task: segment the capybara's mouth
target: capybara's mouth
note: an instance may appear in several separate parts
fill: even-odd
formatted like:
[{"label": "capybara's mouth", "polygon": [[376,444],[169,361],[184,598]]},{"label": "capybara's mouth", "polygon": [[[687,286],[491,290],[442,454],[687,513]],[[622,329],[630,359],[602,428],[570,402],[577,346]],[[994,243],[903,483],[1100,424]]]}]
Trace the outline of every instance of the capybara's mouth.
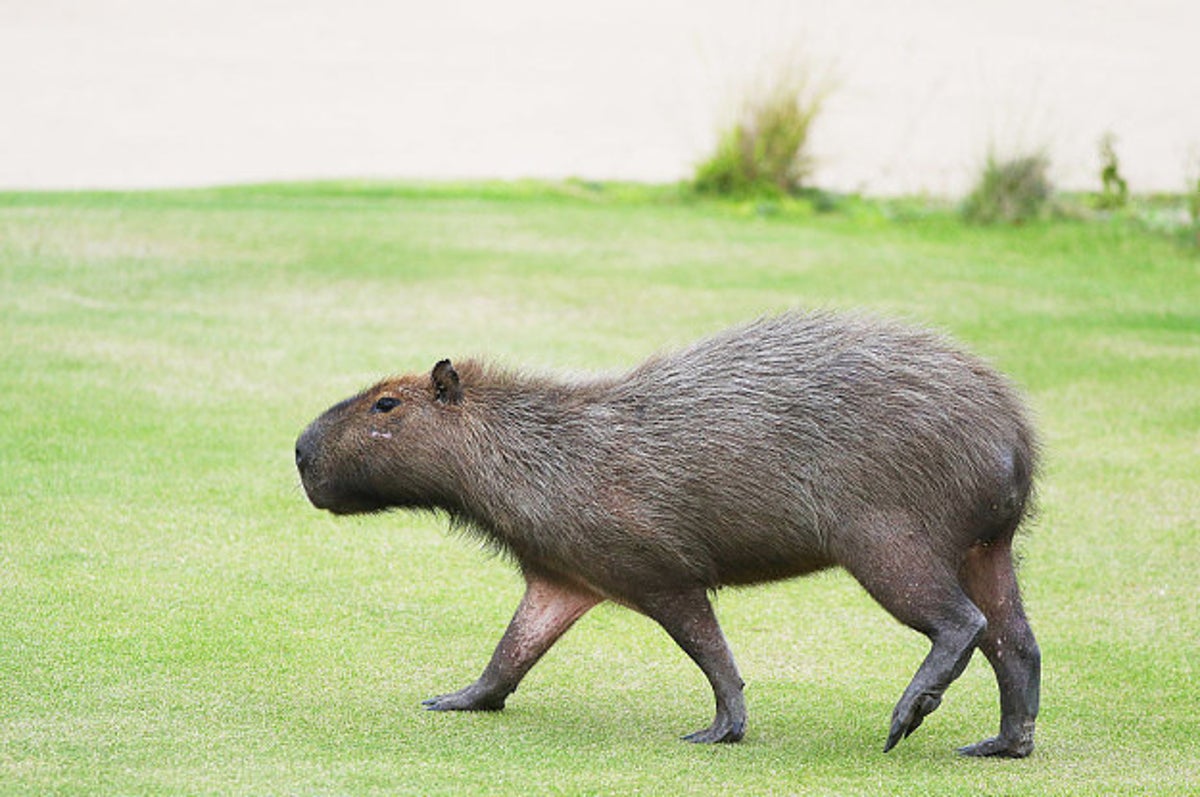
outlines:
[{"label": "capybara's mouth", "polygon": [[345,492],[332,489],[327,481],[312,485],[304,484],[306,494],[313,506],[337,515],[367,514],[381,512],[388,508],[388,504],[378,496],[362,491]]},{"label": "capybara's mouth", "polygon": [[324,507],[328,511],[336,515],[374,514],[386,511],[389,507],[387,503],[374,497],[358,496]]}]

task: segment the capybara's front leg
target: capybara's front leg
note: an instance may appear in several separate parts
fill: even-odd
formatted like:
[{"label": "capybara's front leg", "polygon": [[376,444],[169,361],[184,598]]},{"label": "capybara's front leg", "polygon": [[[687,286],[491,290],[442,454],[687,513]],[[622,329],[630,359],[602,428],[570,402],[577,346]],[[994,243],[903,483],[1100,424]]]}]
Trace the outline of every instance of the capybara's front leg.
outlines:
[{"label": "capybara's front leg", "polygon": [[506,699],[517,687],[522,678],[563,633],[581,616],[603,599],[579,587],[565,585],[542,576],[526,572],[527,589],[505,633],[496,648],[489,663],[477,681],[461,690],[422,701],[427,709],[439,711],[491,711],[503,709]]},{"label": "capybara's front leg", "polygon": [[716,714],[710,727],[682,737],[687,741],[697,743],[727,743],[740,741],[746,731],[747,715],[743,695],[743,684],[730,649],[714,614],[705,590],[697,589],[678,593],[660,594],[639,600],[639,608],[659,623],[702,670],[713,688],[716,704]]}]

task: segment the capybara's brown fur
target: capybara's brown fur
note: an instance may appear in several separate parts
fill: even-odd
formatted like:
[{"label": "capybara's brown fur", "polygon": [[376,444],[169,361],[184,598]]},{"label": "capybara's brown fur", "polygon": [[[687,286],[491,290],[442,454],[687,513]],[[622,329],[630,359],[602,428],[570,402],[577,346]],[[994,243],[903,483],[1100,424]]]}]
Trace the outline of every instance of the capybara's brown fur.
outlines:
[{"label": "capybara's brown fur", "polygon": [[435,710],[497,710],[540,656],[582,613],[607,598],[657,620],[704,671],[714,690],[718,710],[711,726],[688,737],[699,742],[738,741],[746,729],[742,682],[707,598],[710,590],[792,577],[834,566],[845,567],[895,618],[928,636],[933,647],[895,708],[885,751],[918,727],[979,646],[995,669],[1001,697],[1000,733],[962,751],[974,755],[1025,756],[1031,751],[1039,690],[1040,654],[1023,612],[1013,569],[1011,543],[1030,501],[1037,449],[1022,403],[1012,387],[990,367],[930,332],[868,317],[794,313],[727,331],[672,354],[656,356],[625,374],[570,381],[522,375],[474,361],[439,362],[429,374],[388,379],[326,411],[300,436],[295,459],[312,504],[339,514],[412,507],[441,510],[515,558],[527,582],[526,594],[482,676],[462,690],[425,701]]}]

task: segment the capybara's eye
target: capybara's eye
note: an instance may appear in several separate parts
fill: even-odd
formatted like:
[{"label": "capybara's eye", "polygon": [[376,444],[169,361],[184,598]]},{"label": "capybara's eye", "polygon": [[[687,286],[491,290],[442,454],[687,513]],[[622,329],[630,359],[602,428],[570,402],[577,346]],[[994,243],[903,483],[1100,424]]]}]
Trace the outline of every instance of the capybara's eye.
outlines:
[{"label": "capybara's eye", "polygon": [[377,400],[372,409],[373,413],[386,413],[391,411],[402,403],[400,399],[385,396]]}]

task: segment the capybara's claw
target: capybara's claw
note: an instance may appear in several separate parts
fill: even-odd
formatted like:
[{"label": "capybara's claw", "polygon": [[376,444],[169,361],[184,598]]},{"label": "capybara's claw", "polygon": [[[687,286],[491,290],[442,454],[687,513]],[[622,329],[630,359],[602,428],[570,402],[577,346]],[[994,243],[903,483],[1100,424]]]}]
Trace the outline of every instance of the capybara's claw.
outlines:
[{"label": "capybara's claw", "polygon": [[888,752],[904,738],[906,738],[921,725],[925,716],[932,712],[940,705],[941,699],[933,695],[925,694],[919,694],[913,698],[903,697],[894,711],[893,719],[888,737],[885,743],[884,752]]}]

